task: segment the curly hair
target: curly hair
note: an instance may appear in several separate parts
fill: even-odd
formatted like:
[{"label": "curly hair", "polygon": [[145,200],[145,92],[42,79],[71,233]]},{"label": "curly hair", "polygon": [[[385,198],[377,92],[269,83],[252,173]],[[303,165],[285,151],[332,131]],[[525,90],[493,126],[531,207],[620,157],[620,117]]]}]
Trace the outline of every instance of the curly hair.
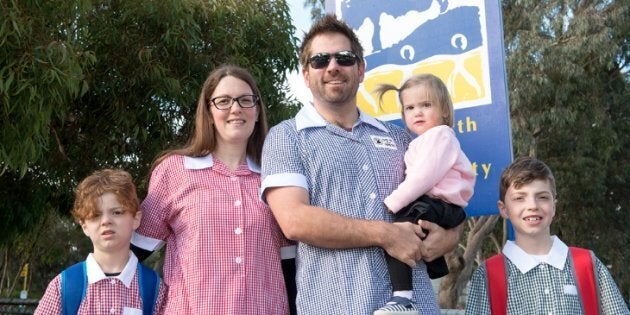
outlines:
[{"label": "curly hair", "polygon": [[93,218],[97,215],[99,198],[106,193],[112,193],[116,196],[118,201],[122,206],[124,211],[129,211],[134,217],[139,210],[139,201],[137,196],[136,187],[130,174],[124,170],[116,169],[104,169],[96,171],[89,176],[82,180],[75,190],[75,199],[73,208],[71,212],[76,222],[80,223]]}]

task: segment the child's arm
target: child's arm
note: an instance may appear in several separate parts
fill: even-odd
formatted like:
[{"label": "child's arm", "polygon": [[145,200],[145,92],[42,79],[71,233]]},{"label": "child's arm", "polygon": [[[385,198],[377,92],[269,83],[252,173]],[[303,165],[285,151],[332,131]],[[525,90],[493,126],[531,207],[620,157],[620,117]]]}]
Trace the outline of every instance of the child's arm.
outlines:
[{"label": "child's arm", "polygon": [[38,305],[33,315],[62,315],[61,300],[61,276],[57,275],[49,284],[43,296],[39,301]]},{"label": "child's arm", "polygon": [[483,262],[473,274],[470,283],[466,305],[465,315],[490,315],[491,313],[489,300],[487,291],[486,268],[485,262]]},{"label": "child's arm", "polygon": [[617,286],[605,265],[591,252],[594,262],[598,285],[598,291],[600,295],[600,305],[602,309],[602,314],[613,314],[628,315],[630,312]]},{"label": "child's arm", "polygon": [[[458,158],[460,150],[459,143],[448,126],[439,126],[430,129],[421,136],[413,141],[409,147],[405,160],[407,164],[406,178],[384,201],[389,210],[395,213],[407,205],[428,192],[440,182],[446,175],[448,171],[452,169]],[[411,155],[411,163],[409,163],[407,155]]]}]

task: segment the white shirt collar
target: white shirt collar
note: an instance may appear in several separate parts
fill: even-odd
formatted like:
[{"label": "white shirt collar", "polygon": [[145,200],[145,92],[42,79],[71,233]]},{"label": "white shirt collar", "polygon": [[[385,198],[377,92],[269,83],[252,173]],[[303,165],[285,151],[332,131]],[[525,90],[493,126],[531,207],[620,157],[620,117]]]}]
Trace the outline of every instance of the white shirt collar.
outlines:
[{"label": "white shirt collar", "polygon": [[[502,252],[523,274],[539,265],[539,262],[537,261],[512,241],[507,241],[502,251]],[[555,236],[552,236],[552,245],[546,263],[560,270],[564,268],[568,252],[568,246]]]},{"label": "white shirt collar", "polygon": [[[137,268],[138,260],[136,256],[129,250],[129,259],[126,265],[123,270],[119,275],[111,278],[116,278],[123,282],[126,287],[129,289]],[[86,268],[88,283],[92,284],[104,279],[108,278],[102,270],[94,258],[91,252],[86,259]]]},{"label": "white shirt collar", "polygon": [[[200,157],[196,157],[184,156],[184,169],[203,169],[212,167],[214,163],[213,161],[212,154],[208,154],[208,155]],[[246,160],[249,168],[251,172],[261,173],[260,166],[258,165],[248,156]]]},{"label": "white shirt collar", "polygon": [[[296,127],[298,131],[306,128],[315,127],[325,127],[328,123],[317,111],[313,104],[309,103],[304,105],[300,110],[296,116]],[[359,122],[363,122],[373,126],[385,132],[390,132],[381,122],[357,108],[359,112],[359,119],[354,126],[356,126]]]}]

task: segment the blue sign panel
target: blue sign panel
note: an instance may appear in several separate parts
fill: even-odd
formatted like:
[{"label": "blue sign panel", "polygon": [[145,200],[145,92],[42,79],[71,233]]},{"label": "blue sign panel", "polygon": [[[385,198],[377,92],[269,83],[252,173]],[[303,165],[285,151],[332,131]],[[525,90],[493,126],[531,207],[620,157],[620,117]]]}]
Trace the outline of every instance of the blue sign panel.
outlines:
[{"label": "blue sign panel", "polygon": [[418,73],[431,73],[441,78],[449,89],[455,108],[455,121],[454,128],[464,151],[472,163],[477,176],[475,193],[466,210],[470,216],[497,214],[498,189],[500,173],[512,161],[512,151],[503,42],[502,24],[499,1],[465,0],[452,1],[444,0],[401,0],[393,1],[371,0],[326,0],[326,10],[335,14],[349,24],[355,31],[365,49],[366,75],[359,89],[357,100],[359,107],[370,115],[402,125],[399,102],[395,93],[386,93],[383,98],[383,104],[379,104],[376,95],[372,92],[378,84],[387,83],[400,87],[405,80]]}]

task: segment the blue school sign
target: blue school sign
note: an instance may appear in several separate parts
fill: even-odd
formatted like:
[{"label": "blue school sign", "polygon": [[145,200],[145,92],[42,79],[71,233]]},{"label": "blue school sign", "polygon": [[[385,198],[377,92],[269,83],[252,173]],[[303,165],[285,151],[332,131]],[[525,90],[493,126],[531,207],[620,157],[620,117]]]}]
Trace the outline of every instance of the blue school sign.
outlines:
[{"label": "blue school sign", "polygon": [[359,89],[357,100],[361,110],[381,119],[392,121],[402,126],[399,103],[394,93],[384,94],[383,106],[379,106],[374,90],[377,84],[388,83],[399,87],[409,77],[418,73],[431,73],[441,78],[449,89],[455,108],[455,130],[464,151],[471,161],[477,175],[475,193],[466,210],[470,216],[497,214],[498,186],[501,171],[512,161],[512,152],[503,43],[502,24],[499,1],[398,0],[394,1],[370,0],[326,0],[326,12],[332,12],[345,21],[354,29],[364,47],[367,69],[365,78]]}]

